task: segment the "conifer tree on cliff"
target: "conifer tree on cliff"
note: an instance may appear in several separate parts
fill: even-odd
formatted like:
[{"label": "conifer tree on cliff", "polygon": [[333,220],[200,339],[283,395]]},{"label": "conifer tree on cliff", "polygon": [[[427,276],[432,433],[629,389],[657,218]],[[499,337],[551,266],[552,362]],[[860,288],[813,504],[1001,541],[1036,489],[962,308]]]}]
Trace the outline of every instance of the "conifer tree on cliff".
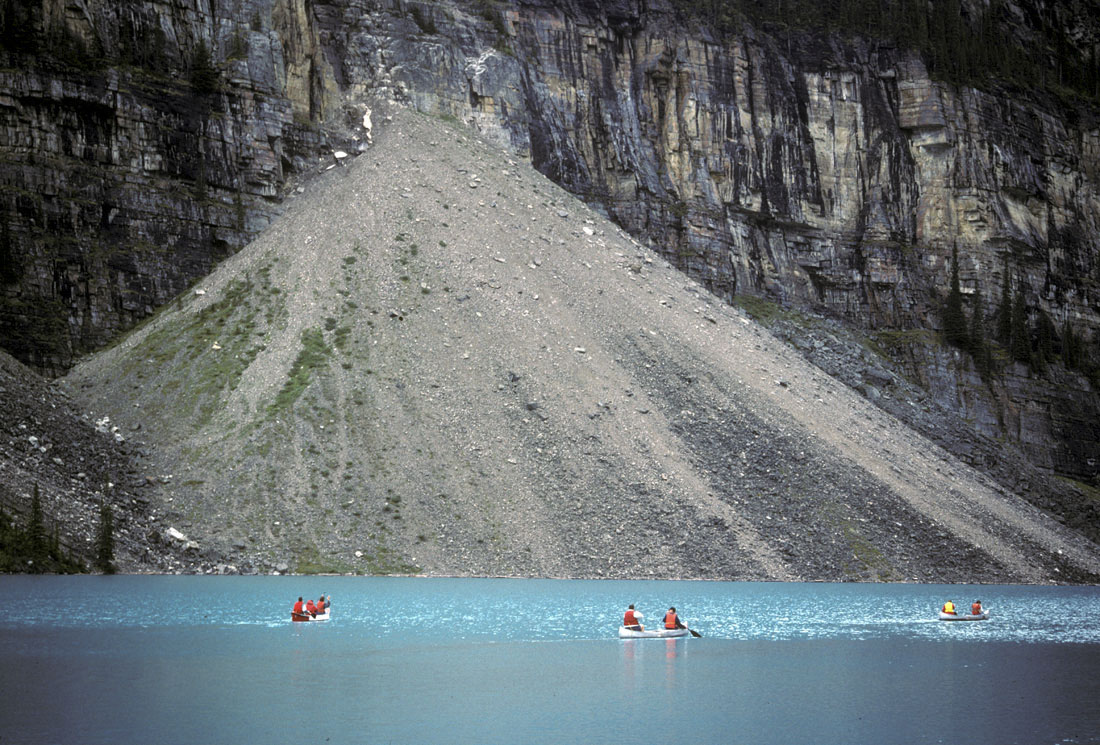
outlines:
[{"label": "conifer tree on cliff", "polygon": [[966,319],[963,308],[959,275],[957,246],[952,253],[951,285],[945,304],[943,316],[943,330],[946,341],[953,346],[963,349],[968,347],[969,338]]},{"label": "conifer tree on cliff", "polygon": [[988,375],[992,367],[992,362],[989,345],[986,339],[985,319],[981,289],[977,288],[973,300],[973,309],[970,328],[970,350],[977,370],[982,377]]},{"label": "conifer tree on cliff", "polygon": [[95,566],[105,574],[113,574],[116,570],[113,564],[113,553],[114,549],[113,534],[113,515],[110,505],[103,503],[100,508],[100,519],[96,543],[97,551]]},{"label": "conifer tree on cliff", "polygon": [[204,40],[200,39],[193,52],[191,60],[190,83],[195,93],[200,96],[207,96],[217,91],[220,84],[219,73],[213,61],[212,55]]},{"label": "conifer tree on cliff", "polygon": [[31,511],[27,531],[27,543],[30,557],[33,561],[34,571],[43,571],[45,563],[48,557],[48,547],[44,525],[39,486],[35,483],[32,494]]},{"label": "conifer tree on cliff", "polygon": [[1035,329],[1036,345],[1034,352],[1035,361],[1040,368],[1054,359],[1054,340],[1056,333],[1053,322],[1045,311],[1039,308]]}]

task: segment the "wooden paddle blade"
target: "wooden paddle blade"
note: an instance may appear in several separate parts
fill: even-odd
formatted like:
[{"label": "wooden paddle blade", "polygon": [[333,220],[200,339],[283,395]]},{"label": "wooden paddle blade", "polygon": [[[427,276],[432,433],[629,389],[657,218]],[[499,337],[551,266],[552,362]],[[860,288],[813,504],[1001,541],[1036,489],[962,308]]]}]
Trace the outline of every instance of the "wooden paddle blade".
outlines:
[{"label": "wooden paddle blade", "polygon": [[701,634],[694,630],[695,629],[688,629],[692,635],[693,636],[697,638],[701,638]]}]

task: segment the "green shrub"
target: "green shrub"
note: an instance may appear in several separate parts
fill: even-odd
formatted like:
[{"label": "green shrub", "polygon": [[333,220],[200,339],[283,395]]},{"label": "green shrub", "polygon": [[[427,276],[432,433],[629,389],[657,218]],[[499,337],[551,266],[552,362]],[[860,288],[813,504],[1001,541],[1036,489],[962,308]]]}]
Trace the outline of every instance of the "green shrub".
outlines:
[{"label": "green shrub", "polygon": [[304,330],[301,336],[302,346],[296,359],[292,366],[289,379],[277,396],[271,408],[273,412],[289,410],[301,395],[309,384],[313,372],[327,365],[331,350],[324,342],[323,332],[318,328]]}]

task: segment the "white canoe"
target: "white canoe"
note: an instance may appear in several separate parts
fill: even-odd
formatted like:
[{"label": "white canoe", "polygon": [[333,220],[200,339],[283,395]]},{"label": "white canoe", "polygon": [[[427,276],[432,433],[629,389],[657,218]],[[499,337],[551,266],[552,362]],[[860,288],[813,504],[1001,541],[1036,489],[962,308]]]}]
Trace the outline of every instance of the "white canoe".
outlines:
[{"label": "white canoe", "polygon": [[685,628],[679,629],[649,629],[640,631],[631,629],[620,625],[618,634],[620,638],[669,638],[684,637],[690,634],[689,630]]},{"label": "white canoe", "polygon": [[330,611],[326,610],[323,614],[318,614],[315,616],[311,616],[307,613],[297,614],[292,611],[292,622],[306,622],[327,621],[330,617]]},{"label": "white canoe", "polygon": [[941,611],[939,614],[939,619],[945,621],[976,621],[987,620],[989,617],[989,612],[987,608],[983,613],[977,615],[971,614],[948,614]]}]

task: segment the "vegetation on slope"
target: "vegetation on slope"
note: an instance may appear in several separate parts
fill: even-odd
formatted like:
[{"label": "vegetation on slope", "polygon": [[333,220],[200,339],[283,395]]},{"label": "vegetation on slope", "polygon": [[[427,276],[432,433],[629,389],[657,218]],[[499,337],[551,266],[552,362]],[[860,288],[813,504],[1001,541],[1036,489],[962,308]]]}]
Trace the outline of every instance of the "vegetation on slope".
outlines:
[{"label": "vegetation on slope", "polygon": [[724,33],[736,32],[745,22],[768,25],[772,30],[831,31],[887,40],[922,54],[932,75],[943,80],[982,87],[994,83],[1009,83],[1027,88],[1040,88],[1100,101],[1100,62],[1097,43],[1077,26],[1083,22],[1096,24],[1095,18],[1073,16],[1074,8],[1070,3],[1013,3],[1006,0],[979,3],[962,0],[849,0],[750,0],[733,3],[722,0],[674,0],[677,6]]},{"label": "vegetation on slope", "polygon": [[22,520],[10,514],[0,505],[0,573],[77,573],[87,571],[84,563],[72,555],[60,544],[60,525],[54,520],[48,520],[43,512],[39,489],[36,483],[33,490],[33,495],[29,513]]}]

